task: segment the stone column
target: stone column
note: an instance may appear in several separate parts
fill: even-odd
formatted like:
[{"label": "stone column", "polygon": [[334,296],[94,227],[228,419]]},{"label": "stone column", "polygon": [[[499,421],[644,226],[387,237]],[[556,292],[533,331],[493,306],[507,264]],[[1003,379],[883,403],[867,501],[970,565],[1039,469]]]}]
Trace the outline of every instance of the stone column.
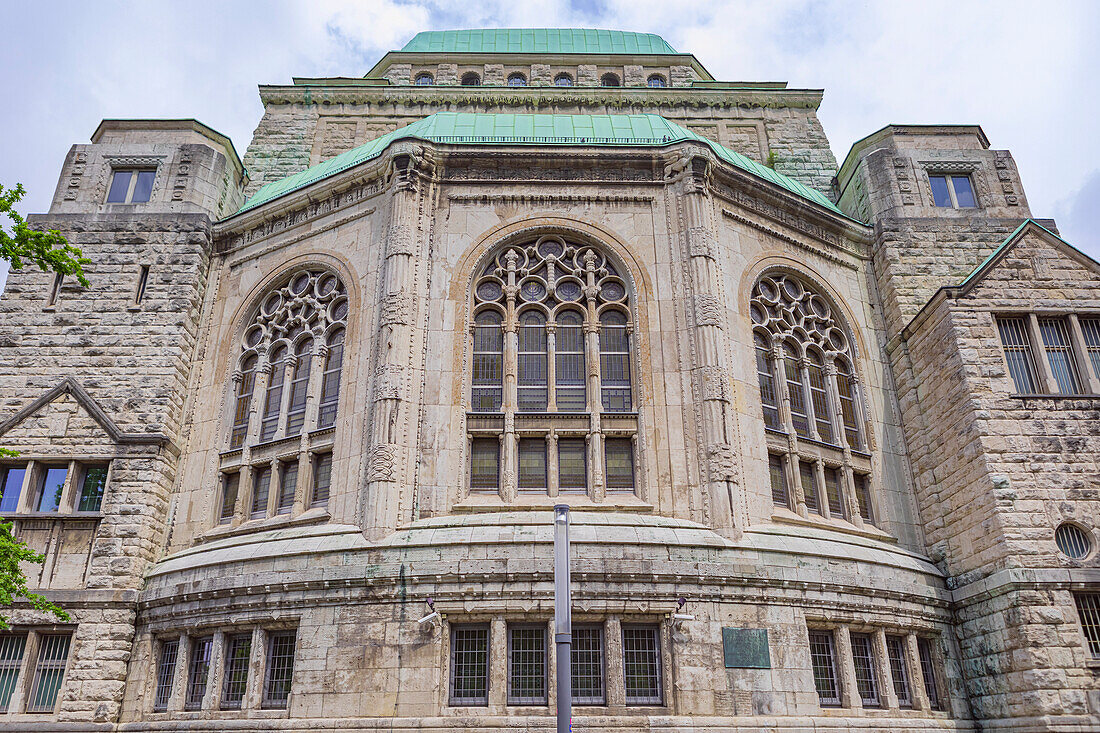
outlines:
[{"label": "stone column", "polygon": [[836,662],[840,678],[839,683],[840,685],[842,706],[854,709],[862,709],[862,699],[857,686],[849,626],[841,625],[835,631],[836,650],[837,656]]},{"label": "stone column", "polygon": [[1080,366],[1079,371],[1083,391],[1092,394],[1100,394],[1100,373],[1089,369],[1090,359],[1083,331],[1077,314],[1071,312],[1069,316],[1070,334],[1074,355]]},{"label": "stone column", "polygon": [[242,703],[242,709],[253,710],[260,708],[262,700],[265,668],[265,657],[266,635],[262,629],[256,627],[252,633],[245,694]]},{"label": "stone column", "polygon": [[605,639],[605,691],[607,706],[612,708],[625,706],[624,665],[623,657],[621,623],[618,616],[610,616],[607,621],[604,629]]},{"label": "stone column", "polygon": [[1042,388],[1044,392],[1051,394],[1058,394],[1060,389],[1045,354],[1045,350],[1037,315],[1031,312],[1027,318],[1027,325],[1033,358],[1038,372],[1036,376],[1040,384],[1036,386]]},{"label": "stone column", "polygon": [[177,651],[176,667],[173,674],[173,688],[167,707],[168,712],[177,712],[183,709],[185,699],[192,645],[191,637],[181,634]]},{"label": "stone column", "polygon": [[506,297],[506,314],[503,325],[503,344],[504,390],[503,394],[504,430],[501,440],[500,460],[502,469],[501,473],[500,496],[507,503],[514,502],[517,490],[518,439],[515,432],[515,414],[518,408],[518,320],[516,312],[516,302],[518,291],[516,271],[519,256],[513,250],[509,250],[505,256],[507,272],[505,289]]},{"label": "stone column", "polygon": [[909,677],[914,710],[929,711],[931,706],[924,684],[923,675],[920,664],[917,638],[916,634],[907,634],[905,638],[905,660]]},{"label": "stone column", "polygon": [[555,430],[551,430],[547,436],[546,442],[547,460],[547,487],[549,496],[554,497],[558,495],[559,491],[558,464],[557,454],[558,448],[558,437]]},{"label": "stone column", "polygon": [[585,267],[586,320],[584,325],[588,387],[586,391],[590,425],[586,446],[589,482],[588,491],[590,497],[596,502],[602,502],[606,493],[603,468],[603,441],[601,420],[602,406],[602,390],[600,366],[600,325],[596,302],[598,291],[596,280],[595,264],[596,256],[591,250],[586,250],[583,256]]},{"label": "stone column", "polygon": [[211,648],[206,690],[201,707],[205,710],[215,710],[219,708],[223,686],[225,635],[221,630],[214,633]]},{"label": "stone column", "polygon": [[488,698],[489,708],[491,713],[503,712],[507,700],[508,684],[508,664],[507,625],[503,616],[494,616],[490,621],[489,642],[489,683]]},{"label": "stone column", "polygon": [[35,660],[37,659],[39,650],[39,634],[32,629],[28,631],[23,655],[18,672],[17,681],[12,691],[7,708],[8,712],[17,712],[25,709],[25,697],[29,694],[30,686],[26,682],[30,680],[33,674]]},{"label": "stone column", "polygon": [[893,682],[893,676],[889,661],[885,632],[882,628],[877,628],[872,635],[872,645],[877,673],[877,683],[880,688],[880,699],[884,708],[895,710],[899,708],[899,700]]}]

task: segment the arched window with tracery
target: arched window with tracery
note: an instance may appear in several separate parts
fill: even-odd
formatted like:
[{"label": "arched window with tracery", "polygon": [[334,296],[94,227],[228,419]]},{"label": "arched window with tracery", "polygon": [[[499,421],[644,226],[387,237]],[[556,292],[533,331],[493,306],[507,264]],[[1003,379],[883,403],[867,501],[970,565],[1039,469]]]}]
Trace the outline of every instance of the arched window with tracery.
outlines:
[{"label": "arched window with tracery", "polygon": [[471,491],[497,493],[507,501],[518,493],[554,496],[560,493],[584,493],[598,500],[607,492],[635,492],[638,461],[633,457],[637,439],[632,310],[628,280],[601,247],[556,236],[545,236],[501,248],[479,269],[473,284],[469,432]]},{"label": "arched window with tracery", "polygon": [[750,307],[759,390],[773,467],[771,493],[776,505],[831,518],[871,523],[870,457],[865,450],[859,383],[854,370],[855,357],[849,332],[827,297],[806,280],[788,272],[768,272],[753,287]]},{"label": "arched window with tracery", "polygon": [[332,444],[332,427],[336,422],[348,305],[347,289],[336,274],[320,268],[299,270],[283,278],[265,294],[243,333],[237,352],[232,418],[228,441],[229,451],[221,456],[222,493],[217,521],[226,524],[297,512],[327,503]]}]

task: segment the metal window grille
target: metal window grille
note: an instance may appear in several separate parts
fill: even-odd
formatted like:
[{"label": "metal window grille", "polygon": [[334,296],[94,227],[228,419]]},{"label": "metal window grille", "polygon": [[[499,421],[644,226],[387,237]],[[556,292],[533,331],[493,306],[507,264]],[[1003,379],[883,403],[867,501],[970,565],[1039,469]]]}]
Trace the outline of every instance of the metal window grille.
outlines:
[{"label": "metal window grille", "polygon": [[607,489],[613,491],[633,491],[635,487],[633,446],[631,438],[606,438],[604,447],[605,457],[605,480]]},{"label": "metal window grille", "polygon": [[343,330],[339,330],[330,336],[328,342],[329,351],[326,360],[322,378],[321,396],[318,405],[318,427],[323,428],[335,425],[340,389],[340,383],[345,334]]},{"label": "metal window grille", "polygon": [[332,453],[316,454],[313,460],[313,481],[311,507],[326,506],[329,499],[331,483]]},{"label": "metal window grille", "polygon": [[299,467],[297,461],[287,461],[280,464],[280,477],[279,496],[277,514],[286,514],[292,511],[296,493]]},{"label": "metal window grille", "polygon": [[271,474],[271,470],[269,466],[265,466],[255,470],[253,482],[253,491],[251,513],[251,518],[261,518],[266,516],[268,507],[268,499],[270,487]]},{"label": "metal window grille", "polygon": [[769,455],[769,472],[772,498],[774,505],[790,508],[789,491],[788,493],[785,462],[782,457],[775,455]]},{"label": "metal window grille", "polygon": [[819,697],[819,701],[822,706],[841,706],[839,692],[833,631],[816,631],[810,630],[809,635],[811,662],[816,690]]},{"label": "metal window grille", "polygon": [[296,348],[297,361],[295,365],[290,385],[290,391],[286,427],[286,436],[292,436],[300,434],[305,418],[308,386],[311,368],[313,339],[307,339]]},{"label": "metal window grille", "polygon": [[502,396],[503,334],[498,314],[491,312],[479,314],[475,321],[473,351],[472,410],[478,412],[498,412],[502,405]]},{"label": "metal window grille", "polygon": [[839,469],[833,468],[824,468],[826,495],[831,517],[846,519],[847,515],[846,509],[843,500],[840,485],[840,474]]},{"label": "metal window grille", "polygon": [[597,626],[575,626],[572,632],[571,663],[571,684],[574,703],[578,705],[606,705],[604,681],[604,653],[602,628]]},{"label": "metal window grille", "polygon": [[26,710],[29,713],[53,712],[62,682],[69,651],[71,638],[70,634],[44,634],[39,637],[39,650],[35,672]]},{"label": "metal window grille", "polygon": [[286,351],[285,347],[279,347],[272,356],[261,428],[260,441],[269,441],[275,437],[278,427],[282,401],[282,394],[285,375],[285,361]]},{"label": "metal window grille", "polygon": [[547,487],[546,444],[545,438],[521,438],[519,442],[519,454],[518,489],[524,491],[534,491],[545,492]]},{"label": "metal window grille", "polygon": [[268,649],[265,679],[261,706],[265,708],[285,708],[291,691],[295,651],[296,631],[271,633],[268,636]]},{"label": "metal window grille", "polygon": [[160,655],[157,667],[157,673],[156,690],[154,700],[154,711],[162,711],[166,710],[173,691],[175,675],[175,669],[178,656],[179,640],[175,639],[160,642]]},{"label": "metal window grille", "polygon": [[476,626],[453,626],[451,632],[451,669],[450,706],[484,706],[488,704],[489,628],[483,624]]},{"label": "metal window grille", "polygon": [[918,638],[917,642],[919,658],[924,686],[932,710],[943,710],[942,701],[940,696],[930,641],[924,638]]},{"label": "metal window grille", "polygon": [[500,447],[498,439],[494,438],[476,438],[472,440],[471,453],[471,488],[475,490],[488,490],[495,491],[499,490],[500,456]]},{"label": "metal window grille", "polygon": [[1033,394],[1039,391],[1036,386],[1035,367],[1032,361],[1032,351],[1028,331],[1023,318],[997,318],[997,324],[1010,375],[1014,383],[1017,393],[1024,394]]},{"label": "metal window grille", "polygon": [[219,517],[219,523],[223,524],[231,522],[235,512],[236,503],[239,491],[240,476],[238,472],[223,474],[222,481],[222,499]]},{"label": "metal window grille", "polygon": [[255,385],[255,369],[257,361],[256,356],[250,356],[243,362],[241,377],[237,391],[235,406],[234,420],[230,440],[230,449],[236,449],[242,446],[247,434],[249,423],[251,402]]},{"label": "metal window grille", "polygon": [[555,340],[555,362],[556,406],[559,411],[585,411],[586,404],[585,340],[580,316],[574,312],[569,311],[559,316]]},{"label": "metal window grille", "polygon": [[799,461],[799,470],[800,480],[803,491],[805,502],[809,510],[819,514],[821,513],[818,484],[816,472],[813,464],[806,461]]},{"label": "metal window grille", "polygon": [[867,634],[851,633],[851,642],[856,685],[864,707],[877,707],[881,706],[877,684],[874,655],[871,637]]},{"label": "metal window grille", "polygon": [[859,413],[856,398],[856,383],[854,377],[847,373],[845,366],[843,370],[838,368],[838,373],[836,378],[838,390],[838,396],[840,401],[846,441],[852,450],[862,450],[862,440],[858,417]]},{"label": "metal window grille", "polygon": [[1061,394],[1077,394],[1081,393],[1079,380],[1065,319],[1061,318],[1040,318],[1039,323],[1040,332],[1044,343],[1049,365]]},{"label": "metal window grille", "polygon": [[1100,379],[1100,319],[1094,318],[1081,318],[1080,323],[1084,339],[1087,355],[1091,363],[1094,375]]},{"label": "metal window grille", "polygon": [[600,355],[600,372],[603,410],[610,412],[623,412],[632,410],[631,385],[631,376],[629,360],[630,348],[625,318],[619,313],[612,311],[604,314],[601,318],[599,341]]},{"label": "metal window grille", "polygon": [[547,663],[546,628],[542,626],[515,626],[508,629],[508,652],[509,672],[508,705],[545,705],[547,701],[547,686],[546,679]]},{"label": "metal window grille", "polygon": [[809,419],[806,406],[804,388],[798,363],[788,349],[783,360],[793,426],[797,435],[804,438],[810,438]]},{"label": "metal window grille", "polygon": [[77,507],[77,511],[87,511],[94,512],[100,510],[104,494],[108,471],[108,464],[85,464],[83,468],[83,477],[80,495]]},{"label": "metal window grille", "polygon": [[898,699],[899,707],[906,708],[911,708],[913,704],[909,682],[906,661],[906,645],[904,637],[887,635],[886,640],[887,653],[894,690]]},{"label": "metal window grille", "polygon": [[527,312],[521,319],[518,337],[519,344],[518,355],[517,389],[518,407],[519,411],[544,411],[547,407],[548,395],[547,378],[548,370],[547,337],[545,323],[541,316],[533,312]]},{"label": "metal window grille", "polygon": [[1056,544],[1061,552],[1072,559],[1081,559],[1087,556],[1091,549],[1091,542],[1087,534],[1076,525],[1065,523],[1057,528],[1055,532]]},{"label": "metal window grille", "polygon": [[27,633],[7,633],[0,636],[0,712],[6,712],[17,683],[26,645]]},{"label": "metal window grille", "polygon": [[1100,593],[1091,592],[1089,593],[1075,593],[1074,597],[1081,624],[1087,643],[1089,655],[1094,659],[1100,659]]},{"label": "metal window grille", "polygon": [[654,626],[622,626],[623,644],[625,698],[628,705],[662,705],[662,682],[661,655],[659,639],[659,629]]},{"label": "metal window grille", "polygon": [[0,474],[2,481],[0,499],[0,512],[13,512],[17,510],[20,496],[27,469],[26,464],[0,467]]},{"label": "metal window grille", "polygon": [[252,633],[232,635],[227,640],[224,667],[224,689],[221,704],[222,709],[237,709],[241,708],[247,686],[248,670],[251,652]]},{"label": "metal window grille", "polygon": [[188,672],[188,683],[185,700],[185,709],[192,710],[200,709],[206,692],[213,640],[212,636],[193,639],[190,652],[190,662]]},{"label": "metal window grille", "polygon": [[764,421],[767,428],[781,430],[782,426],[779,409],[779,399],[770,351],[766,341],[757,333],[754,338],[757,370]]},{"label": "metal window grille", "polygon": [[856,496],[859,512],[861,517],[866,523],[874,525],[874,516],[870,485],[870,477],[863,474],[856,474],[854,477],[855,482]]},{"label": "metal window grille", "polygon": [[587,468],[586,443],[583,438],[558,439],[559,481],[559,490],[563,492],[587,492]]},{"label": "metal window grille", "polygon": [[814,364],[809,364],[808,371],[811,401],[813,408],[815,424],[819,439],[830,444],[834,441],[834,434],[828,404],[825,382],[825,377],[821,366]]}]

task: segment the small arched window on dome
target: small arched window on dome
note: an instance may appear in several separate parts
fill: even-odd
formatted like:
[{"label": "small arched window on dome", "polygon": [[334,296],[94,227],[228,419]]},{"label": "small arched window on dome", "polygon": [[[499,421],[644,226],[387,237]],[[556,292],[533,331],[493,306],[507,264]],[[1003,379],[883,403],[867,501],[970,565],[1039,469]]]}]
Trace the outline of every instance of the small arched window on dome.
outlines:
[{"label": "small arched window on dome", "polygon": [[523,87],[527,86],[527,77],[522,73],[518,72],[514,72],[507,77],[507,85],[511,87]]},{"label": "small arched window on dome", "polygon": [[571,87],[575,84],[573,78],[569,73],[563,72],[555,75],[554,82],[555,86],[564,87]]},{"label": "small arched window on dome", "polygon": [[421,86],[430,85],[434,85],[434,79],[431,73],[426,72],[422,72],[416,76],[415,80],[415,84]]},{"label": "small arched window on dome", "polygon": [[601,80],[601,86],[606,87],[620,87],[621,85],[620,77],[614,73],[609,72],[602,75]]},{"label": "small arched window on dome", "polygon": [[461,86],[481,86],[481,78],[479,74],[475,72],[468,72],[462,75],[461,82]]},{"label": "small arched window on dome", "polygon": [[654,73],[647,78],[647,86],[653,88],[663,88],[668,86],[665,78],[663,75]]}]

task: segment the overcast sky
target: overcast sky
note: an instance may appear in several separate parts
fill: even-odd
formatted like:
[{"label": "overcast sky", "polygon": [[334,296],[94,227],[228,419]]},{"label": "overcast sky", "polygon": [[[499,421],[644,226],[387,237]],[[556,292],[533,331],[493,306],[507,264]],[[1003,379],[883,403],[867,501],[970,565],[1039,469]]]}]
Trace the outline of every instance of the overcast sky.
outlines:
[{"label": "overcast sky", "polygon": [[1100,260],[1100,3],[1051,0],[977,2],[928,0],[871,3],[812,0],[769,0],[734,2],[647,0],[505,1],[391,0],[248,3],[218,2],[84,2],[79,3],[7,2],[5,9],[5,42],[0,54],[8,100],[0,109],[0,184],[23,183],[29,192],[20,209],[23,214],[47,211],[65,154],[72,144],[86,142],[102,117],[194,117],[231,137],[242,157],[262,113],[257,84],[289,83],[291,76],[361,76],[387,51],[400,47],[419,30],[488,27],[595,27],[658,33],[678,50],[692,52],[716,78],[726,80],[787,80],[791,86],[826,90],[819,114],[839,162],[853,142],[889,123],[981,123],[993,147],[1013,151],[1034,216],[1055,218],[1065,239]]}]

